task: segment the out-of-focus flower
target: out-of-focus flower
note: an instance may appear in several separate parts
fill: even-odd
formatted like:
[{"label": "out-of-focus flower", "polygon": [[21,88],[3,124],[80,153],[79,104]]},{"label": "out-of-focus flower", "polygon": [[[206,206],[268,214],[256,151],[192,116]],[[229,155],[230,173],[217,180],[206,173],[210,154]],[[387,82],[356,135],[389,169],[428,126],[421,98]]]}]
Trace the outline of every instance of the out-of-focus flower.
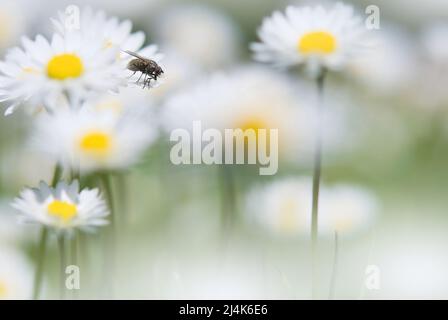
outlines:
[{"label": "out-of-focus flower", "polygon": [[14,44],[25,30],[26,24],[25,18],[22,11],[22,6],[17,1],[9,0],[5,0],[0,3],[0,51]]},{"label": "out-of-focus flower", "polygon": [[351,234],[364,231],[373,225],[378,208],[378,201],[374,195],[366,189],[361,187],[345,184],[339,184],[332,186],[328,186],[323,190],[322,197],[320,201],[320,214],[321,214],[319,227],[323,234],[332,234],[335,230],[342,235]]},{"label": "out-of-focus flower", "polygon": [[[191,131],[194,121],[201,121],[202,129],[214,128],[223,131],[227,129],[240,129],[244,131],[252,129],[256,132],[260,129],[278,129],[279,155],[280,159],[290,160],[307,159],[313,149],[314,137],[313,132],[314,98],[305,91],[306,86],[288,76],[271,69],[261,66],[246,66],[224,73],[217,73],[181,90],[166,101],[161,118],[167,132],[180,127]],[[334,129],[339,127],[340,121],[332,117],[329,111],[326,135],[330,141],[336,141],[340,132]]]},{"label": "out-of-focus flower", "polygon": [[[247,212],[250,219],[255,221],[274,232],[293,235],[309,232],[311,217],[311,178],[289,178],[277,181],[265,186],[256,188],[249,193],[247,200]],[[360,187],[344,185],[328,186],[323,185],[321,189],[321,194],[319,202],[319,232],[326,235],[330,235],[337,231],[343,235],[352,234],[363,230],[371,225],[377,209],[377,200],[371,193]]]},{"label": "out-of-focus flower", "polygon": [[442,66],[448,66],[448,44],[446,40],[448,37],[448,23],[442,23],[440,22],[429,25],[423,32],[422,37],[422,42],[426,53],[432,62]]},{"label": "out-of-focus flower", "polygon": [[19,197],[14,200],[12,206],[19,211],[21,222],[38,223],[53,228],[57,231],[62,231],[70,232],[76,228],[86,231],[93,231],[97,227],[108,224],[106,217],[110,214],[106,205],[100,194],[98,189],[84,189],[79,191],[79,182],[75,181],[70,184],[63,182],[59,182],[55,188],[50,187],[42,181],[37,189],[26,188],[21,192]]},{"label": "out-of-focus flower", "polygon": [[[230,18],[221,12],[210,7],[197,5],[176,5],[159,14],[155,24],[152,26],[155,30],[158,41],[164,49],[176,52],[192,60],[201,65],[208,67],[216,67],[225,65],[235,60],[238,55],[240,42],[238,30],[236,29],[235,24]],[[213,45],[204,45],[206,43]]]},{"label": "out-of-focus flower", "polygon": [[307,135],[306,130],[310,129],[309,122],[309,115],[306,120],[301,114],[300,103],[305,103],[298,96],[291,85],[292,80],[288,77],[262,67],[245,67],[225,74],[221,73],[215,74],[200,81],[192,87],[188,87],[168,99],[163,111],[162,120],[167,131],[178,128],[192,129],[193,122],[199,120],[204,129],[213,128],[224,132],[225,129],[240,129],[244,130],[252,129],[256,132],[260,129],[279,129],[279,151],[281,155],[293,156],[299,153],[298,147],[305,147],[298,139]]},{"label": "out-of-focus flower", "polygon": [[96,104],[86,103],[78,112],[71,110],[63,110],[50,115],[45,114],[38,118],[36,124],[36,133],[33,137],[33,143],[37,149],[47,154],[64,165],[83,172],[87,172],[99,170],[114,170],[125,169],[134,164],[154,140],[156,136],[155,126],[151,125],[151,119],[148,115],[147,109],[139,108],[129,108],[122,112],[120,103],[108,105],[97,102]]},{"label": "out-of-focus flower", "polygon": [[350,61],[348,65],[348,70],[353,76],[361,81],[364,85],[382,93],[396,94],[398,90],[405,90],[416,76],[418,60],[416,52],[417,50],[407,34],[396,29],[384,27],[372,41],[372,46],[375,50],[368,51],[364,54]]},{"label": "out-of-focus flower", "polygon": [[33,271],[29,263],[22,253],[19,252],[8,247],[0,247],[0,300],[17,300],[30,299],[31,297]]},{"label": "out-of-focus flower", "polygon": [[274,12],[272,16],[265,19],[258,33],[262,43],[255,43],[251,45],[256,60],[273,64],[280,67],[285,67],[304,64],[311,75],[317,75],[324,68],[332,70],[339,70],[361,50],[365,47],[365,29],[360,18],[356,17],[352,6],[337,3],[330,10],[320,6],[308,7],[299,7],[289,6],[284,14],[279,12]]}]

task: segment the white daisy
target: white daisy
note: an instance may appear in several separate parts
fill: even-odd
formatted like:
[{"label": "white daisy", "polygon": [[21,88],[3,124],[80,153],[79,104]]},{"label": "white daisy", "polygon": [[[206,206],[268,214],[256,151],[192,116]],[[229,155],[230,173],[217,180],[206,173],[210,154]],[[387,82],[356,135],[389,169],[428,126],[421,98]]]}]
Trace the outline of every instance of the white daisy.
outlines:
[{"label": "white daisy", "polygon": [[[58,12],[58,19],[51,19],[55,29],[59,34],[65,35],[74,31],[78,31],[82,34],[82,38],[88,41],[93,41],[98,43],[105,49],[109,49],[114,48],[118,51],[116,56],[117,60],[121,65],[124,71],[124,76],[131,83],[135,83],[141,74],[134,74],[126,68],[129,61],[135,58],[123,51],[132,51],[144,57],[155,61],[159,64],[162,59],[163,55],[159,53],[156,45],[150,45],[142,47],[145,41],[145,35],[143,31],[132,32],[133,23],[129,20],[120,21],[117,17],[108,17],[105,12],[100,10],[95,11],[90,7],[85,7],[80,11],[79,31],[71,25],[70,17],[63,12]],[[155,86],[155,82],[151,85]]]},{"label": "white daisy", "polygon": [[31,299],[33,276],[33,270],[29,262],[24,255],[20,252],[11,248],[2,246],[0,249],[0,300],[18,300]]},{"label": "white daisy", "polygon": [[[211,7],[202,5],[177,5],[168,8],[165,12],[159,12],[158,17],[150,28],[154,31],[158,41],[164,49],[176,52],[181,55],[196,62],[198,64],[210,68],[227,65],[235,60],[239,53],[239,48],[241,41],[235,22],[223,13]],[[214,45],[204,45],[204,43],[212,44]]]},{"label": "white daisy", "polygon": [[114,170],[125,169],[136,162],[154,140],[157,134],[155,128],[151,123],[151,118],[146,109],[140,108],[132,108],[122,112],[120,102],[110,104],[85,104],[78,113],[71,110],[63,110],[50,115],[45,114],[36,120],[36,133],[33,137],[33,143],[37,149],[60,161],[63,165],[84,172],[103,170]]},{"label": "white daisy", "polygon": [[51,42],[47,41],[43,36],[38,35],[34,41],[27,38],[22,39],[23,49],[18,47],[9,51],[4,62],[0,62],[0,72],[4,75],[0,76],[0,101],[6,101],[9,105],[6,114],[12,113],[17,106],[23,103],[28,103],[33,110],[39,107],[53,109],[67,93],[71,100],[76,101],[91,94],[108,91],[117,88],[125,83],[122,66],[116,63],[117,48],[104,49],[99,41],[89,41],[83,38],[80,32],[72,32],[62,36],[58,34],[53,35]]},{"label": "white daisy", "polygon": [[127,64],[133,57],[123,52],[123,50],[132,50],[148,58],[158,61],[162,58],[157,52],[157,47],[153,45],[142,48],[145,35],[141,32],[131,34],[132,25],[129,20],[121,22],[115,18],[107,18],[103,11],[95,12],[87,8],[81,13],[79,29],[74,28],[66,29],[65,15],[61,13],[60,19],[53,19],[53,23],[57,31],[53,36],[50,42],[39,34],[34,41],[27,38],[22,39],[23,48],[15,48],[9,51],[4,62],[0,62],[0,71],[3,75],[0,79],[0,101],[5,101],[10,104],[5,114],[11,114],[18,105],[27,102],[33,111],[39,107],[54,109],[67,94],[72,103],[78,103],[79,100],[110,91],[118,91],[119,87],[125,86],[129,83],[135,83],[140,75],[136,74],[131,78],[132,72],[127,69]]},{"label": "white daisy", "polygon": [[109,214],[108,208],[102,198],[98,189],[86,189],[79,191],[79,185],[76,180],[69,185],[64,182],[59,182],[55,188],[49,187],[45,182],[41,182],[37,189],[26,188],[21,192],[19,197],[14,200],[12,206],[19,211],[21,221],[33,223],[38,223],[53,228],[57,231],[71,231],[76,228],[86,231],[92,231],[97,227],[108,224],[106,218]]},{"label": "white daisy", "polygon": [[[301,178],[287,178],[252,190],[247,197],[247,213],[250,220],[255,221],[273,232],[288,235],[309,234],[311,218],[311,178],[305,177]],[[322,185],[319,203],[319,233],[331,236],[336,231],[343,235],[351,235],[364,230],[372,225],[378,208],[378,201],[370,192],[361,187],[345,185],[326,186]]]},{"label": "white daisy", "polygon": [[265,19],[258,32],[261,42],[250,45],[255,54],[255,59],[262,62],[267,62],[282,67],[304,64],[312,75],[318,74],[322,68],[333,70],[340,70],[352,56],[364,46],[365,30],[360,18],[355,17],[353,7],[338,3],[329,10],[321,6],[307,7],[300,7],[288,6],[285,13],[274,12],[271,17]]}]

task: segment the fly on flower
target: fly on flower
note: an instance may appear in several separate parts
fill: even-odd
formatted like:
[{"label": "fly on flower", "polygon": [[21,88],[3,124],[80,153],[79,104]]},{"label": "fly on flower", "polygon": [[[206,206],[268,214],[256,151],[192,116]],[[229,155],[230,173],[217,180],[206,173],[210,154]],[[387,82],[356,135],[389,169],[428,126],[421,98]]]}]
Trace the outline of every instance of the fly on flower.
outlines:
[{"label": "fly on flower", "polygon": [[142,76],[144,76],[143,83],[143,88],[147,87],[150,88],[151,80],[157,81],[158,77],[160,77],[164,72],[162,68],[153,60],[144,57],[138,54],[128,50],[125,50],[126,53],[136,58],[129,62],[127,67],[129,70],[134,72],[132,76],[137,72],[141,72],[141,74],[137,81],[137,85],[140,81]]}]

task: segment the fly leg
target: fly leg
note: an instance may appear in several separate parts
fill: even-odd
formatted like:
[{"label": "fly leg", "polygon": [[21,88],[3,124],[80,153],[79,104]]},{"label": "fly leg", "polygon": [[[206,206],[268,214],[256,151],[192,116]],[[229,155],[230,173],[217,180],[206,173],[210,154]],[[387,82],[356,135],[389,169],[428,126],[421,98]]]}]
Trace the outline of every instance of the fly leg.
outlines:
[{"label": "fly leg", "polygon": [[136,83],[138,85],[140,81],[141,77],[142,79],[143,74],[142,72]]}]

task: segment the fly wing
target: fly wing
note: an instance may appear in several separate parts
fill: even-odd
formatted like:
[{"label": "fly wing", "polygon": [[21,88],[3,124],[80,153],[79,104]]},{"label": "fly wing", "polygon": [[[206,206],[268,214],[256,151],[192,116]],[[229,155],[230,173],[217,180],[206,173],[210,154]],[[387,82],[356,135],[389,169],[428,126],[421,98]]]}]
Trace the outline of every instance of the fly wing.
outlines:
[{"label": "fly wing", "polygon": [[148,60],[147,58],[143,57],[136,53],[128,50],[124,50],[124,52],[139,59],[146,60],[144,61]]}]

